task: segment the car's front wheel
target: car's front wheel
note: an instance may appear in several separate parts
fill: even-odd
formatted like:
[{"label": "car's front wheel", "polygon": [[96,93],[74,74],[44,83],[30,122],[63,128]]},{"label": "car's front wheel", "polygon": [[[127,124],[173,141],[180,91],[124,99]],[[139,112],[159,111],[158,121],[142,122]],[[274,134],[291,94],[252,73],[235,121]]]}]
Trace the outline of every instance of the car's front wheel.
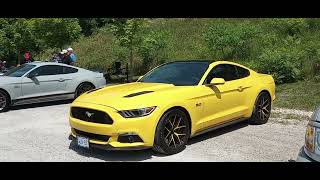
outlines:
[{"label": "car's front wheel", "polygon": [[188,140],[190,136],[190,128],[188,118],[187,116],[182,110],[178,109],[172,109],[165,113],[161,118],[157,126],[155,136],[155,140],[153,149],[158,152],[161,153],[169,155],[178,153],[185,149]]},{"label": "car's front wheel", "polygon": [[80,95],[86,92],[95,88],[95,86],[90,83],[84,82],[86,83],[81,83],[77,88],[75,94],[75,98],[79,97]]},{"label": "car's front wheel", "polygon": [[253,113],[250,119],[250,123],[253,124],[262,124],[267,123],[271,113],[271,100],[270,95],[266,92],[261,92],[258,96],[255,103]]},{"label": "car's front wheel", "polygon": [[8,108],[10,104],[10,100],[6,92],[5,92],[1,90],[0,91],[0,113],[6,111]]}]

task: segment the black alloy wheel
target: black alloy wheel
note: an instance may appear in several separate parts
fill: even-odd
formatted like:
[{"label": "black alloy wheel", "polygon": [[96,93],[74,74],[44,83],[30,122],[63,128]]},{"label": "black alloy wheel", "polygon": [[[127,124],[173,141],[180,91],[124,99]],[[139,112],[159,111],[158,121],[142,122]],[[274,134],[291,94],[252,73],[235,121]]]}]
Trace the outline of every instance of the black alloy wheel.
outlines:
[{"label": "black alloy wheel", "polygon": [[190,136],[190,132],[189,121],[187,116],[184,112],[179,109],[173,109],[164,114],[162,118],[161,118],[157,127],[155,141],[154,150],[161,153],[168,154],[174,154],[180,152],[185,149],[188,140]]},{"label": "black alloy wheel", "polygon": [[270,96],[267,92],[263,92],[258,95],[255,105],[254,110],[254,111],[250,120],[251,123],[254,124],[262,124],[267,123],[269,118],[271,114],[271,100]]},{"label": "black alloy wheel", "polygon": [[88,83],[84,83],[80,84],[76,91],[75,95],[75,99],[76,98],[83,94],[84,93],[89,91],[95,88],[92,84]]},{"label": "black alloy wheel", "polygon": [[0,112],[2,112],[6,111],[9,105],[10,100],[9,100],[8,96],[5,92],[0,90]]}]

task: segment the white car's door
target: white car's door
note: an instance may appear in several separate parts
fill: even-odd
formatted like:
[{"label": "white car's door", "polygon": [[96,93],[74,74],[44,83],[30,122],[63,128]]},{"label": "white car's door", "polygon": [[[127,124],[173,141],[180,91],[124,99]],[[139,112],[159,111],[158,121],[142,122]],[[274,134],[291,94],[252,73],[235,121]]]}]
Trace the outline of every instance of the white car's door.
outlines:
[{"label": "white car's door", "polygon": [[74,93],[76,87],[79,83],[77,79],[80,79],[78,78],[79,76],[78,69],[76,68],[71,67],[63,66],[63,76],[65,83],[63,89],[65,92],[66,93]]},{"label": "white car's door", "polygon": [[27,76],[22,79],[22,92],[23,98],[40,97],[42,97],[62,94],[65,93],[65,87],[66,81],[64,77],[63,71],[63,67],[58,65],[43,65],[45,66],[41,66],[34,70]]}]

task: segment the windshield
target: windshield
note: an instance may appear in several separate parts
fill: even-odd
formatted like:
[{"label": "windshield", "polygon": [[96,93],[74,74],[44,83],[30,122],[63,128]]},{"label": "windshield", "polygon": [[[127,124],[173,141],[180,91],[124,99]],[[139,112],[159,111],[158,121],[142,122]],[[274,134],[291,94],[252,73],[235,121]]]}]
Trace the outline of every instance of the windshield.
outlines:
[{"label": "windshield", "polygon": [[190,61],[188,62],[175,62],[162,65],[148,73],[138,82],[142,82],[159,83],[173,84],[177,86],[193,86],[198,84],[209,65],[209,62],[199,61]]},{"label": "windshield", "polygon": [[3,76],[16,77],[20,77],[22,76],[30,70],[34,68],[35,66],[36,65],[24,64],[20,66],[12,69],[4,74],[3,75]]}]

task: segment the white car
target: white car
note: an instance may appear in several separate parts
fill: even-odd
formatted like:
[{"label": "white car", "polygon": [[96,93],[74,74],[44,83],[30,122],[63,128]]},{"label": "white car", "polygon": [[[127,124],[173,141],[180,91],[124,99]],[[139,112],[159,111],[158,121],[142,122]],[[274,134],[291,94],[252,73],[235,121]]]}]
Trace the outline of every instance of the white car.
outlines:
[{"label": "white car", "polygon": [[311,117],[307,126],[306,132],[305,135],[305,143],[303,147],[300,150],[296,161],[299,162],[320,162],[320,105],[315,111]]},{"label": "white car", "polygon": [[6,111],[8,107],[16,105],[27,104],[42,102],[73,99],[85,92],[96,88],[100,88],[106,85],[106,81],[102,73],[94,72],[80,68],[59,63],[41,62],[35,62],[22,65],[7,72],[0,76],[0,112]]}]

